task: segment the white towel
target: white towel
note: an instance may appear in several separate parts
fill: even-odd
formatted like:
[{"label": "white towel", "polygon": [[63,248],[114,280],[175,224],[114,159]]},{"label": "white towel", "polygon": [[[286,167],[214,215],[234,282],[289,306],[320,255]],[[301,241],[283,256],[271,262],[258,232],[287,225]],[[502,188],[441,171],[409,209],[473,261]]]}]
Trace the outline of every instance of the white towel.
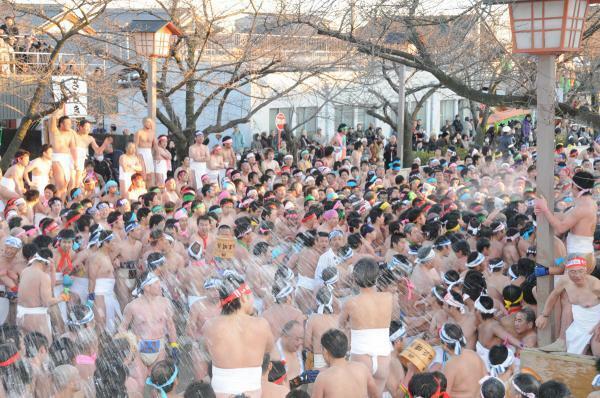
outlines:
[{"label": "white towel", "polygon": [[327,364],[322,354],[314,354],[313,365],[314,363],[314,369],[322,369],[327,367]]},{"label": "white towel", "polygon": [[228,369],[219,368],[213,365],[212,368],[212,374],[211,385],[215,393],[220,394],[228,394],[235,395],[253,391],[261,390],[261,381],[262,371],[261,367],[238,368]]},{"label": "white towel", "polygon": [[600,320],[600,303],[592,307],[587,308],[577,305],[572,305],[573,322],[566,331],[566,338],[567,352],[574,354],[583,354],[592,337],[593,330]]}]

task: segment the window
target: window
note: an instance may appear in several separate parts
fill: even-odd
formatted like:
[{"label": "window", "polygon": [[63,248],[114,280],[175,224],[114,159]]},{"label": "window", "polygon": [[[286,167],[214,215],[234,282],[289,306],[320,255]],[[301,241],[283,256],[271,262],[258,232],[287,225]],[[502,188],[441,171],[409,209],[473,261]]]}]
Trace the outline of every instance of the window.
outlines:
[{"label": "window", "polygon": [[354,108],[351,106],[343,106],[339,105],[335,107],[335,126],[336,132],[338,127],[341,123],[345,123],[348,126],[355,126],[354,115]]},{"label": "window", "polygon": [[296,135],[299,135],[302,130],[306,130],[306,132],[310,135],[316,132],[317,124],[317,107],[297,107],[296,110],[296,124],[298,127]]},{"label": "window", "polygon": [[286,118],[286,122],[289,124],[291,122],[292,112],[292,108],[270,108],[269,111],[269,131],[276,131],[275,120],[276,115],[280,112],[284,114]]},{"label": "window", "polygon": [[444,127],[446,124],[446,120],[450,121],[451,123],[454,119],[454,100],[441,100],[440,103],[440,128]]}]

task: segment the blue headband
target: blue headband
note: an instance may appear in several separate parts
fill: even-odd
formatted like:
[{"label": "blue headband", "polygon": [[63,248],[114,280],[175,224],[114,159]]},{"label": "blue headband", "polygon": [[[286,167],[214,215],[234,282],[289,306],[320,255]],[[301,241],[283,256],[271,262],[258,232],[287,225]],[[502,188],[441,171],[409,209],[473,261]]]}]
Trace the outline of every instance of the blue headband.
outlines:
[{"label": "blue headband", "polygon": [[155,389],[159,390],[161,394],[161,398],[167,398],[167,394],[165,393],[164,388],[174,383],[178,375],[178,369],[175,365],[175,370],[171,377],[163,384],[159,385],[154,384],[149,376],[146,380],[146,385],[153,387]]},{"label": "blue headband", "polygon": [[74,192],[72,193],[71,198],[72,199],[73,199],[78,195],[82,193],[82,192],[81,188],[76,188]]}]

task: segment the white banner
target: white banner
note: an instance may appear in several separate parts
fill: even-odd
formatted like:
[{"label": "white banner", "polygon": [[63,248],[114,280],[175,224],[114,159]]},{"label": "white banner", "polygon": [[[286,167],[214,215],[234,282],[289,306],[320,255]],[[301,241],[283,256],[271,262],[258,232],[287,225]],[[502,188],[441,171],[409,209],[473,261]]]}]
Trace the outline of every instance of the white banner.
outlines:
[{"label": "white banner", "polygon": [[80,117],[87,116],[87,82],[82,78],[78,76],[52,76],[52,88],[54,100],[59,102],[62,98],[61,84],[68,95],[68,99],[65,105],[65,115],[67,116]]}]

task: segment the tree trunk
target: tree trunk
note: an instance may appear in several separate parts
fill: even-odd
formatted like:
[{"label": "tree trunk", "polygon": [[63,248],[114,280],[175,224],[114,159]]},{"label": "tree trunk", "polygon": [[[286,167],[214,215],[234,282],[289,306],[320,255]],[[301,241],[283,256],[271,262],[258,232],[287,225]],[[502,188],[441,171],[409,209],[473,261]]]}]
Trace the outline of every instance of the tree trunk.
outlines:
[{"label": "tree trunk", "polygon": [[26,136],[33,123],[31,119],[27,118],[22,120],[17,130],[15,135],[8,146],[6,151],[0,163],[0,166],[4,172],[11,164],[13,159],[16,152],[19,148],[22,142]]},{"label": "tree trunk", "polygon": [[403,141],[403,163],[402,167],[409,167],[412,165],[414,158],[414,153],[412,149],[412,127],[413,121],[412,117],[408,111],[405,111],[404,126],[404,136],[402,137]]}]

